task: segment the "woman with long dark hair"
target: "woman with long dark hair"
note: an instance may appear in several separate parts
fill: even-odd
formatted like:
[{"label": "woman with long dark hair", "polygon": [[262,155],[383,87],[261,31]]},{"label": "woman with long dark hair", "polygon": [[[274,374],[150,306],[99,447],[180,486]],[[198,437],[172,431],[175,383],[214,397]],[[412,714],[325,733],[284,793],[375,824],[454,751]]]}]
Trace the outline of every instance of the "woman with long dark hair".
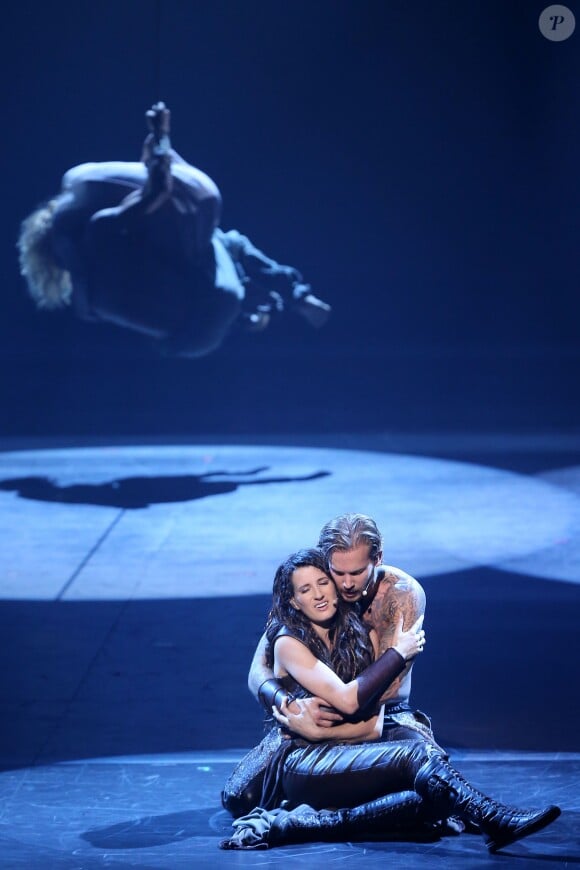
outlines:
[{"label": "woman with long dark hair", "polygon": [[[333,728],[333,740],[328,740],[328,729],[317,729],[308,740],[285,734],[275,725],[265,740],[278,739],[267,745],[265,777],[252,769],[252,753],[241,762],[222,794],[224,805],[231,810],[236,802],[229,799],[240,785],[245,784],[246,811],[252,804],[261,808],[247,819],[235,822],[236,836],[223,845],[228,848],[249,844],[243,838],[248,829],[262,847],[316,839],[349,839],[370,834],[415,831],[422,825],[454,815],[481,829],[492,852],[545,827],[561,813],[554,805],[541,810],[520,810],[497,803],[472,787],[450,764],[439,746],[412,740],[380,743],[381,710],[377,708],[378,699],[405,666],[406,660],[421,651],[426,640],[419,621],[406,633],[399,620],[393,646],[376,659],[373,639],[351,608],[343,607],[319,549],[294,553],[277,569],[267,630],[271,668],[293,697],[316,695],[346,715],[350,720]],[[277,811],[283,802],[291,811]]]}]

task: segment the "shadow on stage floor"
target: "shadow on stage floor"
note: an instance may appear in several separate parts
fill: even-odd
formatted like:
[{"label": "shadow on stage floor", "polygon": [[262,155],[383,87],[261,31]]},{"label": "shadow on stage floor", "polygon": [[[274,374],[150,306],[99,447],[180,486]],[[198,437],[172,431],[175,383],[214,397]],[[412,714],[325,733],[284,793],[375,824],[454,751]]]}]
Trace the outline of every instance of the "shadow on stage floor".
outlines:
[{"label": "shadow on stage floor", "polygon": [[[579,773],[577,659],[574,650],[580,607],[575,571],[576,450],[519,451],[508,444],[493,456],[473,446],[452,452],[434,444],[428,460],[410,443],[401,455],[382,449],[380,441],[348,443],[331,450],[253,447],[37,449],[3,453],[0,498],[3,522],[4,596],[0,602],[0,863],[9,868],[161,868],[282,865],[299,858],[311,867],[348,866],[363,859],[366,867],[486,867],[501,861],[519,868],[580,865],[578,777]],[[461,768],[479,787],[505,802],[536,806],[556,802],[564,815],[546,830],[492,858],[477,835],[425,843],[402,842],[319,844],[237,855],[217,849],[231,822],[219,803],[220,788],[235,762],[262,734],[261,712],[245,688],[248,666],[266,617],[273,566],[295,539],[312,538],[332,506],[343,510],[342,491],[358,486],[355,495],[372,512],[383,511],[404,566],[416,564],[427,595],[428,652],[414,667],[413,701],[432,717],[436,734]],[[411,521],[421,507],[422,538]],[[480,541],[490,540],[490,549],[476,551]]]},{"label": "shadow on stage floor", "polygon": [[286,866],[297,859],[309,867],[352,866],[362,859],[365,867],[378,870],[386,865],[397,867],[485,868],[495,866],[519,868],[570,867],[580,863],[580,850],[577,837],[580,809],[576,784],[580,771],[580,755],[456,753],[456,763],[471,781],[505,802],[521,803],[523,794],[534,806],[552,802],[565,808],[561,817],[547,829],[504,850],[501,854],[489,856],[480,836],[469,834],[426,842],[399,841],[327,843],[315,843],[254,852],[223,852],[217,847],[222,838],[231,835],[231,819],[219,804],[219,790],[238,754],[225,752],[107,759],[35,767],[28,770],[1,774],[0,853],[3,867],[33,870],[92,870],[96,868],[204,868]]}]

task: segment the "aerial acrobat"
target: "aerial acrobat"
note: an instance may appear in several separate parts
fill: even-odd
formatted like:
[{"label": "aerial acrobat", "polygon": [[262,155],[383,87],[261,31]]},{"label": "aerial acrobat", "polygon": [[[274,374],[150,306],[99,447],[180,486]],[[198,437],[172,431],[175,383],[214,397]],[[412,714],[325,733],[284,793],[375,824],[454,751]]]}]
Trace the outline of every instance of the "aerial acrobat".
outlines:
[{"label": "aerial acrobat", "polygon": [[60,193],[23,220],[18,242],[21,271],[35,304],[43,310],[69,306],[84,320],[110,323],[151,336],[162,352],[176,356],[199,357],[218,349],[234,326],[241,325],[254,332],[266,328],[272,316],[289,308],[317,328],[325,324],[332,308],[314,295],[298,270],[279,264],[261,252],[241,232],[220,230],[221,194],[213,179],[175,153],[170,144],[170,110],[160,101],[146,113],[149,132],[144,141],[141,163],[117,161],[81,164],[65,172]]}]

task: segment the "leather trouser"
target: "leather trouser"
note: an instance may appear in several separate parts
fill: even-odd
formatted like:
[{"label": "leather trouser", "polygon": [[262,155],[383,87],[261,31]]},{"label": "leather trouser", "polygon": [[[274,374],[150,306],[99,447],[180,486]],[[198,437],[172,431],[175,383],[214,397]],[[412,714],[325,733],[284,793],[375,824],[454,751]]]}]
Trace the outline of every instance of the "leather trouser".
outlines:
[{"label": "leather trouser", "polygon": [[294,750],[285,759],[282,782],[285,797],[293,804],[306,803],[315,809],[353,807],[391,793],[413,789],[417,772],[433,753],[433,748],[421,739],[376,743],[371,742],[360,744],[328,743],[314,744]]}]

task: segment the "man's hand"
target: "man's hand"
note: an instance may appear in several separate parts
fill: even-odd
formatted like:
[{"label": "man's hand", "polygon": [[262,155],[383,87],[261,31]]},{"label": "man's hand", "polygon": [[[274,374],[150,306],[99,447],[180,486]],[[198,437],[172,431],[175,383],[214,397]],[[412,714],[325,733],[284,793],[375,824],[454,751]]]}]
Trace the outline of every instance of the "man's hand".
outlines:
[{"label": "man's hand", "polygon": [[309,714],[313,721],[318,727],[329,728],[338,723],[344,721],[343,716],[334,708],[327,704],[323,699],[316,697],[305,699],[303,702],[307,707]]},{"label": "man's hand", "polygon": [[[314,741],[323,739],[320,732],[327,734],[326,729],[320,729],[313,719],[304,699],[294,699],[290,705],[284,700],[280,711],[275,707],[272,708],[273,715],[277,721],[295,734],[304,738],[310,741]],[[289,706],[294,710],[299,712],[291,712]]]},{"label": "man's hand", "polygon": [[328,731],[335,723],[343,721],[343,717],[328,706],[324,700],[314,697],[306,699],[293,699],[290,705],[283,703],[280,712],[277,708],[273,708],[273,714],[276,720],[294,733],[309,740],[317,740],[328,739]]}]

